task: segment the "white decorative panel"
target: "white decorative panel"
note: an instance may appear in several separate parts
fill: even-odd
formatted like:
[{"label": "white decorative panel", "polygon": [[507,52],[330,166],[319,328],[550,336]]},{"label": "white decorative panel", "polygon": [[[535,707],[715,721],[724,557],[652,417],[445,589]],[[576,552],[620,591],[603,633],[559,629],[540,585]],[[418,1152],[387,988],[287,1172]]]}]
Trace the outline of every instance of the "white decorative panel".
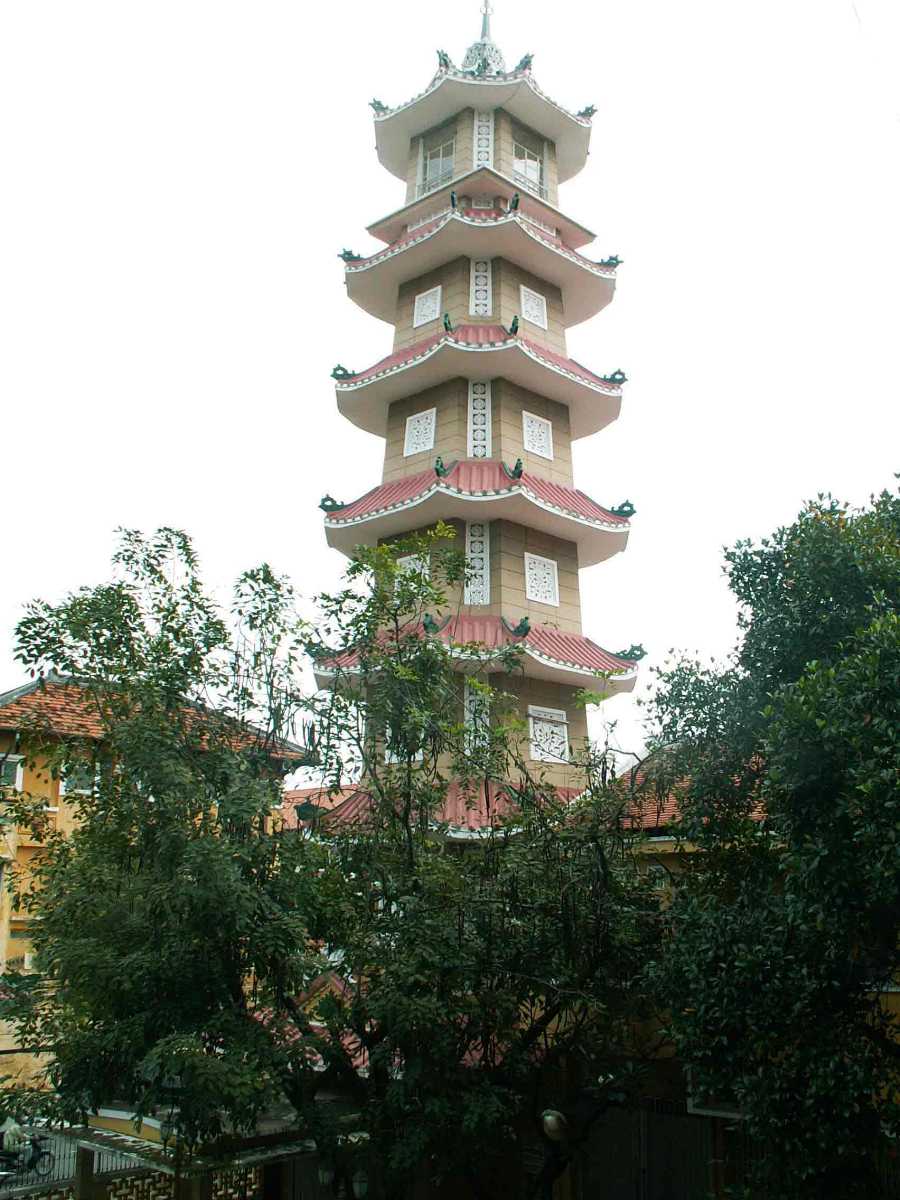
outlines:
[{"label": "white decorative panel", "polygon": [[533,706],[528,708],[531,744],[531,758],[541,761],[552,762],[569,761],[569,752],[567,720],[565,711]]},{"label": "white decorative panel", "polygon": [[554,606],[559,606],[558,570],[556,561],[532,554],[524,553],[526,598],[530,600]]},{"label": "white decorative panel", "polygon": [[523,410],[523,442],[525,450],[550,460],[554,458],[553,451],[552,422],[529,412]]},{"label": "white decorative panel", "polygon": [[408,456],[432,449],[435,441],[436,417],[436,407],[414,414],[407,418],[405,431],[404,456]]},{"label": "white decorative panel", "polygon": [[494,122],[494,111],[489,111],[475,111],[474,119],[473,168],[486,167],[493,168]]},{"label": "white decorative panel", "polygon": [[493,210],[495,202],[494,197],[482,194],[472,196],[471,206],[473,210]]},{"label": "white decorative panel", "polygon": [[523,285],[520,285],[520,299],[521,317],[526,320],[546,330],[548,325],[547,314],[547,302],[544,296]]},{"label": "white decorative panel", "polygon": [[427,579],[430,575],[430,562],[428,556],[424,554],[413,554],[400,557],[396,560],[396,564],[398,571],[403,573],[410,572],[419,572]]},{"label": "white decorative panel", "polygon": [[469,382],[468,419],[468,457],[477,458],[490,458],[492,453],[492,403],[491,382]]},{"label": "white decorative panel", "polygon": [[486,522],[466,522],[466,545],[465,549],[467,574],[464,597],[464,603],[474,605],[486,605],[490,603],[490,524]]},{"label": "white decorative panel", "polygon": [[487,697],[471,682],[467,678],[464,689],[464,722],[466,751],[471,752],[485,745],[489,737],[489,702]]},{"label": "white decorative panel", "polygon": [[441,303],[442,289],[440,285],[425,292],[416,295],[414,303],[413,322],[413,328],[437,319],[441,314]]},{"label": "white decorative panel", "polygon": [[493,311],[492,296],[492,263],[490,259],[478,259],[472,258],[470,262],[470,295],[469,314],[476,316],[491,316]]}]

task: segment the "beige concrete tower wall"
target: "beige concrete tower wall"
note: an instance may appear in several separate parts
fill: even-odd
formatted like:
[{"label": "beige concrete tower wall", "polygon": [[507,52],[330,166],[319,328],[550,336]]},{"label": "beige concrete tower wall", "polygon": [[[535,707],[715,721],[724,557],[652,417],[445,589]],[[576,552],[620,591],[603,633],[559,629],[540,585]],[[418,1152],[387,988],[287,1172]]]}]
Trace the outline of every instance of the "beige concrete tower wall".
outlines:
[{"label": "beige concrete tower wall", "polygon": [[494,164],[497,171],[512,180],[514,173],[514,143],[518,141],[542,157],[543,179],[547,199],[554,207],[558,207],[558,175],[555,143],[544,139],[541,135],[518,122],[503,109],[497,109],[495,113],[494,132]]},{"label": "beige concrete tower wall", "polygon": [[[436,457],[440,455],[446,464],[467,456],[468,381],[458,378],[391,404],[389,409],[385,447],[383,483],[406,477],[433,467]],[[433,449],[403,456],[407,417],[431,409],[436,408],[435,443]]]},{"label": "beige concrete tower wall", "polygon": [[411,140],[408,155],[406,201],[411,203],[417,196],[418,187],[421,180],[421,165],[425,153],[453,138],[455,144],[453,173],[454,177],[472,170],[474,134],[474,110],[467,107],[448,121]]},{"label": "beige concrete tower wall", "polygon": [[[519,332],[524,336],[561,354],[567,354],[563,299],[559,288],[542,280],[507,260],[498,258],[493,260],[493,299],[495,319],[505,326],[510,326],[514,316],[520,316]],[[545,298],[547,311],[547,329],[523,318],[521,286],[531,289]]]},{"label": "beige concrete tower wall", "polygon": [[[495,257],[492,261],[492,310],[488,315],[474,316],[470,314],[471,258],[459,257],[425,274],[407,281],[399,286],[393,347],[395,351],[426,339],[443,329],[443,314],[448,314],[454,327],[460,324],[501,324],[509,328],[515,315],[520,317],[520,333],[537,343],[563,355],[567,354],[563,301],[560,289],[542,280],[507,260]],[[547,329],[524,318],[521,289],[523,285],[545,298]],[[414,327],[415,302],[417,296],[437,287],[441,288],[440,302],[435,317]]]},{"label": "beige concrete tower wall", "polygon": [[[578,633],[582,631],[577,548],[574,543],[512,522],[503,520],[492,522],[492,600],[495,596],[503,616],[514,624],[527,615],[532,624],[546,624],[565,632]],[[526,594],[526,553],[551,560],[557,564],[559,606],[528,599]],[[498,587],[499,592],[493,592],[493,586]]]},{"label": "beige concrete tower wall", "polygon": [[[492,385],[492,455],[511,465],[521,458],[526,471],[568,486],[573,486],[573,475],[569,413],[567,406],[538,395],[504,379],[495,379]],[[529,413],[551,422],[553,459],[525,450],[523,413]]]},{"label": "beige concrete tower wall", "polygon": [[[439,454],[446,464],[468,456],[468,380],[458,378],[391,404],[388,415],[383,476],[383,483],[398,479],[430,468]],[[568,407],[522,388],[504,379],[493,379],[492,384],[492,459],[505,461],[510,467],[521,457],[526,471],[568,486],[573,484],[571,445]],[[407,417],[432,408],[437,410],[434,449],[407,456],[403,454]],[[523,416],[525,412],[551,422],[553,459],[525,450]]]},{"label": "beige concrete tower wall", "polygon": [[[448,588],[447,604],[443,614],[495,615],[504,617],[512,624],[516,624],[526,615],[533,625],[548,625],[567,633],[582,633],[577,548],[574,543],[510,521],[496,519],[490,522],[490,604],[465,605],[463,587]],[[556,562],[559,605],[529,599],[526,593],[526,553]],[[466,544],[465,522],[455,519],[445,522],[456,529],[455,548],[464,553]],[[472,520],[483,520],[477,503],[472,503]],[[401,537],[424,532],[426,527],[419,526]],[[388,543],[398,540],[390,537]]]}]

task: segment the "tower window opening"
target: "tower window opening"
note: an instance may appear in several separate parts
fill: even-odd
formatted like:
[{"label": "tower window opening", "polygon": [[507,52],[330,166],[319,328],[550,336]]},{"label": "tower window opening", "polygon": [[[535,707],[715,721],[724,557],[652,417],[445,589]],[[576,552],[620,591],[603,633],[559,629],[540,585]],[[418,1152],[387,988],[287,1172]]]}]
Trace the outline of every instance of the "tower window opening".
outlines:
[{"label": "tower window opening", "polygon": [[520,285],[520,306],[522,318],[532,324],[546,330],[548,326],[547,301],[545,297],[539,293],[524,285]]},{"label": "tower window opening", "polygon": [[413,329],[437,319],[441,314],[442,286],[437,286],[415,296],[413,311]]},{"label": "tower window opening", "polygon": [[546,198],[546,188],[544,182],[543,155],[518,140],[513,141],[513,176],[514,182],[542,198]]},{"label": "tower window opening", "polygon": [[523,411],[523,444],[526,451],[532,453],[549,460],[553,460],[554,455],[553,448],[552,423],[548,420],[527,411]]},{"label": "tower window opening", "polygon": [[556,561],[530,553],[525,553],[524,557],[526,598],[529,600],[558,607],[559,601],[558,567]]},{"label": "tower window opening", "polygon": [[567,716],[565,711],[529,705],[528,713],[530,738],[530,755],[532,759],[545,762],[569,762],[569,745]]},{"label": "tower window opening", "polygon": [[422,163],[422,175],[418,188],[418,196],[424,196],[448,183],[453,178],[454,172],[455,146],[455,138],[451,138],[438,145],[423,152]]},{"label": "tower window opening", "polygon": [[436,420],[436,408],[414,414],[407,418],[405,431],[404,452],[404,457],[433,449],[435,440]]}]

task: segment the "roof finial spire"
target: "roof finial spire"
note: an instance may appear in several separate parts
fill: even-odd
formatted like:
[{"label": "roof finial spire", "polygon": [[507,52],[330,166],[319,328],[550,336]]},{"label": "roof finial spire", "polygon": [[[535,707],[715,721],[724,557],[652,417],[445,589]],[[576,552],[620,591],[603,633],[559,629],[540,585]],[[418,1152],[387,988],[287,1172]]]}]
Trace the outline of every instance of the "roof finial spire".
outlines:
[{"label": "roof finial spire", "polygon": [[463,61],[463,71],[480,75],[493,75],[505,73],[505,65],[502,53],[493,43],[491,38],[490,19],[493,12],[490,0],[483,0],[481,8],[482,18],[481,38],[469,48]]},{"label": "roof finial spire", "polygon": [[488,0],[484,0],[481,10],[483,17],[482,21],[481,42],[491,41],[490,30],[490,17],[493,11]]}]

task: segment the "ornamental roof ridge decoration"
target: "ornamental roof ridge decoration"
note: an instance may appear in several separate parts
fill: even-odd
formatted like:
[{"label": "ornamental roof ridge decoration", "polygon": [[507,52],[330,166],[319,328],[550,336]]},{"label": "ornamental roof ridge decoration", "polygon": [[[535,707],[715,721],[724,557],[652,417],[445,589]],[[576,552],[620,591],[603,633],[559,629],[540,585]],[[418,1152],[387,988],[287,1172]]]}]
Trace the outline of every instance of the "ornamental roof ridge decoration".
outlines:
[{"label": "ornamental roof ridge decoration", "polygon": [[521,211],[483,210],[452,208],[413,231],[402,235],[388,246],[369,256],[344,257],[343,253],[337,256],[343,258],[346,273],[365,271],[377,264],[432,237],[452,221],[475,226],[515,224],[530,237],[595,274],[611,279],[616,278],[616,267],[622,262],[614,256],[600,262],[592,260],[566,245],[561,238],[544,230],[531,218]]},{"label": "ornamental roof ridge decoration", "polygon": [[363,386],[394,371],[399,371],[434,354],[444,346],[453,345],[468,352],[482,352],[517,347],[533,360],[594,390],[613,396],[621,396],[621,385],[594,373],[575,360],[559,354],[519,334],[512,334],[501,325],[474,325],[460,324],[452,332],[442,331],[387,356],[362,372],[350,372],[336,379],[336,391],[341,392]]},{"label": "ornamental roof ridge decoration", "polygon": [[522,494],[534,503],[561,516],[600,528],[623,532],[630,530],[630,520],[599,504],[579,489],[552,481],[525,471],[518,477],[511,477],[498,460],[461,459],[446,468],[446,475],[436,475],[434,467],[416,474],[378,485],[356,500],[326,514],[325,527],[336,529],[403,508],[416,506],[433,494],[440,493],[481,499]]}]

